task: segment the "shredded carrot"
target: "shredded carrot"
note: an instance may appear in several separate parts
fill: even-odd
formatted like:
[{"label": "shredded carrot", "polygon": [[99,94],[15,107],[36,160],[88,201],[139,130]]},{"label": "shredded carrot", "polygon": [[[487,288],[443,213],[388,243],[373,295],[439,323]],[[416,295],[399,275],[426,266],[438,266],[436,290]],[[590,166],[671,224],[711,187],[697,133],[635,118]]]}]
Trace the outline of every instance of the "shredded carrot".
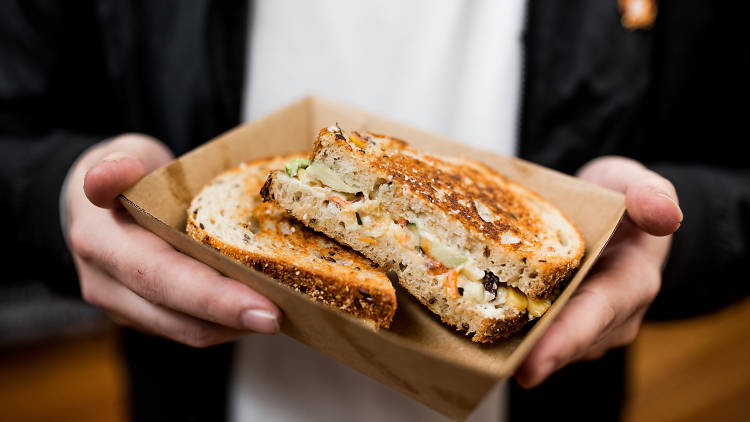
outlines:
[{"label": "shredded carrot", "polygon": [[431,246],[430,242],[427,238],[423,237],[421,237],[420,241],[420,245],[419,245],[424,253],[428,255],[430,254],[430,246]]},{"label": "shredded carrot", "polygon": [[376,245],[379,243],[377,241],[371,238],[365,237],[361,237],[363,238],[357,238],[359,241]]},{"label": "shredded carrot", "polygon": [[362,149],[366,147],[366,142],[361,136],[358,132],[354,131],[352,133],[351,131],[349,138],[352,143],[357,147]]},{"label": "shredded carrot", "polygon": [[459,295],[457,284],[457,270],[453,270],[447,274],[445,282],[446,284],[446,294],[452,299],[458,299]]},{"label": "shredded carrot", "polygon": [[428,272],[432,275],[439,275],[444,273],[449,270],[440,262],[430,257],[426,257],[426,265]]},{"label": "shredded carrot", "polygon": [[352,204],[350,203],[352,202],[347,201],[342,198],[338,196],[331,196],[330,199],[333,202],[341,206],[341,207],[345,207]]},{"label": "shredded carrot", "polygon": [[396,221],[396,223],[402,227],[404,227],[408,224],[408,220],[402,217],[399,217]]},{"label": "shredded carrot", "polygon": [[402,245],[409,247],[413,246],[412,245],[412,234],[407,231],[396,231],[395,233],[394,231],[394,236],[398,242]]}]

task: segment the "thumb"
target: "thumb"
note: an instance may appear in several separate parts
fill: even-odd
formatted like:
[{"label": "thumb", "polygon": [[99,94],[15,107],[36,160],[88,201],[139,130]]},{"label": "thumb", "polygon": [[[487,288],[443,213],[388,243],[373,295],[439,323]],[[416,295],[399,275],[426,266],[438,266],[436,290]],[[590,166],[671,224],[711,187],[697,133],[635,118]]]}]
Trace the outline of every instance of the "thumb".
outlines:
[{"label": "thumb", "polygon": [[104,208],[113,208],[118,207],[117,196],[137,182],[149,172],[154,170],[171,161],[173,156],[166,146],[155,139],[145,135],[129,134],[116,137],[103,146],[100,154],[101,158],[86,172],[84,179],[84,191],[86,196],[94,205]]},{"label": "thumb", "polygon": [[603,157],[592,161],[579,170],[578,177],[596,184],[616,191],[625,194],[626,200],[626,207],[629,218],[642,230],[652,235],[659,236],[664,236],[674,233],[679,227],[684,216],[679,206],[676,190],[672,184],[665,178],[636,161],[622,157]]}]

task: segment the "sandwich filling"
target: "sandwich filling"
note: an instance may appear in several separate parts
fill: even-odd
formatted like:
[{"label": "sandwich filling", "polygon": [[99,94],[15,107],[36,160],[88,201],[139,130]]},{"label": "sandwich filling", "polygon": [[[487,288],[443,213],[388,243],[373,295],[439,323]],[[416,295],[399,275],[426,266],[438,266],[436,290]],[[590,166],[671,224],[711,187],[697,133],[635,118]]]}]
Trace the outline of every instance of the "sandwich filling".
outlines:
[{"label": "sandwich filling", "polygon": [[[529,297],[487,269],[483,268],[466,252],[451,247],[423,227],[417,219],[411,221],[401,216],[391,215],[383,206],[376,191],[366,193],[359,187],[348,183],[333,170],[320,162],[298,159],[286,164],[286,175],[310,187],[320,199],[331,215],[337,215],[341,226],[355,234],[354,239],[363,245],[376,245],[384,241],[399,248],[399,254],[409,254],[410,261],[423,263],[425,271],[441,283],[448,300],[459,301],[469,305],[498,308],[506,306],[521,311],[526,311],[529,319],[540,317],[550,306],[551,301]],[[347,140],[356,148],[365,148],[366,138],[353,131]],[[508,236],[503,235],[502,243],[512,243],[519,241]]]}]

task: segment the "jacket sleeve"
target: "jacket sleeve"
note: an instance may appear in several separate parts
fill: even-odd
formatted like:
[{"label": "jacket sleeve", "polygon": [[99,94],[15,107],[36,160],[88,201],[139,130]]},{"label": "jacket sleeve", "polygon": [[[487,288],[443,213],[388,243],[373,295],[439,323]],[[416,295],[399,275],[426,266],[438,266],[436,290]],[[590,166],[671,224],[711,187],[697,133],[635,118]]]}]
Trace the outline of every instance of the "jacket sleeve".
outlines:
[{"label": "jacket sleeve", "polygon": [[750,169],[723,168],[690,164],[655,164],[650,167],[670,180],[675,185],[684,217],[681,227],[673,236],[672,248],[663,274],[662,290],[649,311],[649,317],[657,319],[687,317],[714,311],[750,294],[750,284],[747,280],[746,266],[750,257]]},{"label": "jacket sleeve", "polygon": [[60,99],[53,99],[53,88],[59,81],[60,44],[66,42],[65,36],[54,23],[63,21],[60,11],[54,9],[65,7],[41,2],[7,1],[0,5],[0,106],[0,219],[3,225],[4,243],[6,247],[3,283],[9,283],[35,278],[43,280],[55,287],[72,292],[76,291],[77,283],[71,260],[61,232],[59,213],[59,197],[62,184],[69,168],[83,151],[104,137],[84,130],[69,127],[52,106]]}]

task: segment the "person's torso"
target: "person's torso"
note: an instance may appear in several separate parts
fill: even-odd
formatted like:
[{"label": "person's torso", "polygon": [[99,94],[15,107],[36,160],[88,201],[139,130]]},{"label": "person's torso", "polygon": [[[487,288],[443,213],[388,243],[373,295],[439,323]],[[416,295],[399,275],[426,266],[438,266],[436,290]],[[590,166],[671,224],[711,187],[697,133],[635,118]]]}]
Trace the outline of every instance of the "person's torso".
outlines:
[{"label": "person's torso", "polygon": [[[527,30],[525,34],[518,155],[570,173],[587,160],[605,154],[623,154],[643,160],[679,162],[704,162],[731,168],[746,156],[730,153],[742,123],[743,108],[735,106],[746,93],[747,55],[741,45],[747,27],[739,21],[744,15],[735,11],[739,4],[701,0],[659,3],[659,15],[653,30],[628,32],[621,27],[616,1],[587,0],[572,2],[538,0],[529,4]],[[57,57],[49,62],[58,83],[38,89],[45,96],[30,113],[45,121],[60,122],[61,127],[85,133],[109,135],[125,132],[145,132],[161,139],[179,155],[241,122],[246,30],[246,0],[133,2],[117,0],[96,0],[73,7],[51,7],[38,15],[41,21],[59,29]],[[199,384],[164,381],[164,389],[181,398],[198,389],[203,395],[222,394],[221,377]],[[228,361],[211,357],[194,364],[215,369],[206,372],[223,374]],[[199,408],[223,403],[222,398],[204,399],[193,401],[185,413],[195,415]],[[155,384],[153,371],[146,376],[131,375],[134,389]],[[155,356],[153,352],[129,357],[137,367]],[[219,409],[204,409],[207,414],[219,414]],[[177,360],[164,358],[163,365]],[[161,397],[153,407],[165,402]]]},{"label": "person's torso", "polygon": [[465,2],[461,1],[433,2],[429,1],[395,2],[380,4],[334,0],[310,2],[288,0],[277,2],[256,2],[251,17],[243,115],[244,121],[252,121],[307,94],[317,94],[380,114],[398,121],[497,152],[512,155],[514,151],[519,105],[521,46],[524,0],[499,2],[487,1]]},{"label": "person's torso", "polygon": [[[497,152],[510,155],[514,153],[519,101],[521,33],[524,0],[504,2],[422,1],[384,5],[338,0],[316,2],[292,1],[257,2],[251,14],[244,96],[244,120],[251,121],[308,93],[318,94],[381,114],[396,120]],[[240,341],[235,356],[235,371],[231,388],[230,413],[232,420],[327,420],[350,420],[355,413],[360,421],[448,420],[424,406],[316,352],[287,339],[253,336]],[[495,390],[470,421],[503,421],[500,393]]]}]

